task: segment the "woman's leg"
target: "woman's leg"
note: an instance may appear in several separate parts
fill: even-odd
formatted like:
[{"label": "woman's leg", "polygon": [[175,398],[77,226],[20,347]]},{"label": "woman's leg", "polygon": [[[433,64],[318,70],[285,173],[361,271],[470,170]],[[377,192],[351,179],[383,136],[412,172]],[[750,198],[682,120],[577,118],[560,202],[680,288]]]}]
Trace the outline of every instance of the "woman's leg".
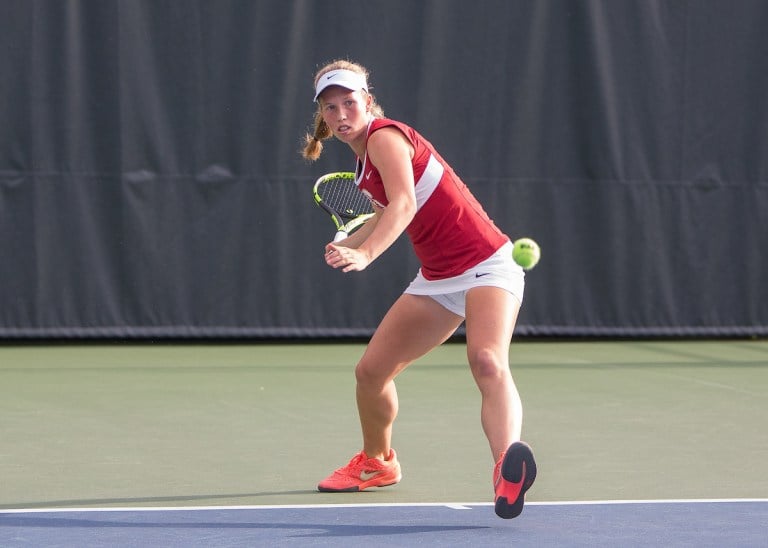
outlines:
[{"label": "woman's leg", "polygon": [[448,310],[429,297],[404,293],[388,311],[373,336],[356,368],[356,396],[363,437],[363,450],[368,457],[384,459],[390,454],[392,427],[398,411],[398,401],[394,378],[411,363],[448,339],[464,319]]},{"label": "woman's leg", "polygon": [[481,394],[481,422],[495,462],[511,443],[520,440],[522,425],[522,404],[509,368],[509,350],[512,335],[520,307],[518,300],[507,291],[494,287],[477,287],[468,291],[466,301],[466,321],[467,353],[471,370]]}]

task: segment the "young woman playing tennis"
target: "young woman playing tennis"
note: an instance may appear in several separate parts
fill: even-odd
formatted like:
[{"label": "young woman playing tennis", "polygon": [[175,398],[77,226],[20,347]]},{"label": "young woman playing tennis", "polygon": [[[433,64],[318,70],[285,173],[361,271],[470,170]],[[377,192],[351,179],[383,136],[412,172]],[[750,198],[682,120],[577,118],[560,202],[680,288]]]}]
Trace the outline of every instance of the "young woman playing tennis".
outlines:
[{"label": "young woman playing tennis", "polygon": [[536,466],[530,446],[521,441],[522,405],[509,368],[509,346],[523,295],[525,274],[512,260],[510,239],[495,226],[465,185],[427,140],[409,126],[387,118],[368,89],[368,71],[358,64],[341,60],[322,67],[315,76],[315,100],[318,106],[313,135],[307,135],[304,157],[316,161],[322,150],[322,141],[333,136],[350,147],[357,157],[356,182],[374,205],[375,216],[347,239],[324,246],[327,265],[345,272],[362,271],[406,232],[422,265],[414,280],[384,316],[356,367],[356,398],[363,435],[363,450],[317,485],[320,492],[347,492],[394,484],[401,480],[401,469],[391,442],[393,424],[399,408],[394,378],[411,363],[448,339],[465,321],[468,363],[481,395],[481,422],[496,464],[493,473],[496,514],[509,519],[521,513],[525,494],[535,479]]}]

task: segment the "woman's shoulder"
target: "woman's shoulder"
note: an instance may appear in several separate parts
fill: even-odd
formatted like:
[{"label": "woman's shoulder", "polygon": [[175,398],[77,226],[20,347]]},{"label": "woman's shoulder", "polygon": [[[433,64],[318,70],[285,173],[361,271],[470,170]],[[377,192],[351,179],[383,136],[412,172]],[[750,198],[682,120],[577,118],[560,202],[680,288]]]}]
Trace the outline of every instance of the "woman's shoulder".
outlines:
[{"label": "woman's shoulder", "polygon": [[394,133],[402,133],[413,146],[422,139],[422,138],[417,131],[407,124],[393,119],[383,118],[376,118],[371,123],[368,134],[369,138],[376,132],[379,130],[386,129]]},{"label": "woman's shoulder", "polygon": [[371,122],[370,131],[372,132],[379,129],[386,127],[392,126],[397,127],[401,129],[406,129],[410,131],[414,131],[412,127],[405,123],[400,121],[388,118],[376,118]]}]

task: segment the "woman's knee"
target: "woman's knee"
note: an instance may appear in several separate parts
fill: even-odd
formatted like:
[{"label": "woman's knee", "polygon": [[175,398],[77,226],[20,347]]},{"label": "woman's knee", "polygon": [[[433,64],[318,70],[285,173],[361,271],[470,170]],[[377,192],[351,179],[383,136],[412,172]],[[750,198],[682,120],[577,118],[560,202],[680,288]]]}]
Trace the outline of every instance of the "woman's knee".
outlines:
[{"label": "woman's knee", "polygon": [[492,349],[488,348],[480,348],[478,349],[468,349],[468,358],[471,370],[475,378],[479,383],[482,380],[494,380],[510,376],[508,363],[505,359]]},{"label": "woman's knee", "polygon": [[387,375],[383,372],[381,367],[377,367],[376,364],[362,359],[355,367],[355,378],[358,385],[367,386],[383,386],[389,380]]}]

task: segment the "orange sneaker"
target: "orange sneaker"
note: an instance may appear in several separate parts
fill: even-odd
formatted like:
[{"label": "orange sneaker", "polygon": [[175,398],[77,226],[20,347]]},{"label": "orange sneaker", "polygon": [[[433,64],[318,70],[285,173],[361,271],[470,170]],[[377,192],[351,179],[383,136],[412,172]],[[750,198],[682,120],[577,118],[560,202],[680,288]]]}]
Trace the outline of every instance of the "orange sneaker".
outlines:
[{"label": "orange sneaker", "polygon": [[510,519],[518,516],[523,511],[525,493],[531,486],[535,479],[537,470],[532,450],[525,442],[519,441],[512,444],[501,456],[495,466],[494,473],[495,505],[495,511],[498,516],[505,519]]},{"label": "orange sneaker", "polygon": [[382,487],[398,483],[402,477],[400,465],[397,459],[395,451],[391,448],[389,458],[385,461],[375,458],[370,458],[362,451],[355,455],[347,465],[336,470],[328,477],[318,484],[318,490],[322,492],[352,492],[361,491],[370,487]]}]

